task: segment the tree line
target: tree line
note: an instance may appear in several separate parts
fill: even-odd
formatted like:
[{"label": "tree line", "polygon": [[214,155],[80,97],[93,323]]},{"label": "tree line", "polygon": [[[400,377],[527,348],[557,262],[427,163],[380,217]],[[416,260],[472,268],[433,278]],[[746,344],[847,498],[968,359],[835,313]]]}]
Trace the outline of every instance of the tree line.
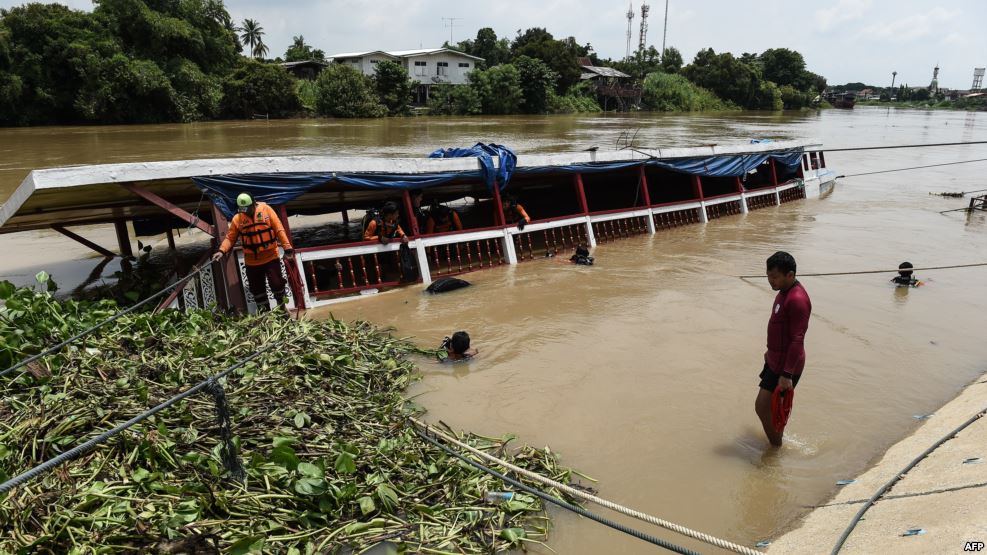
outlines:
[{"label": "tree line", "polygon": [[[0,125],[79,123],[149,123],[249,117],[259,113],[278,118],[308,113],[337,117],[372,117],[409,114],[416,85],[401,64],[382,60],[372,77],[342,64],[329,64],[314,81],[297,80],[275,61],[326,60],[325,53],[296,36],[284,55],[270,61],[262,25],[252,18],[236,24],[221,0],[98,0],[90,13],[60,5],[32,3],[0,11]],[[473,71],[466,86],[432,85],[427,104],[431,114],[530,114],[601,111],[593,85],[583,80],[578,58],[589,58],[594,65],[612,66],[632,76],[630,86],[639,88],[642,109],[660,110],[777,109],[803,107],[825,87],[825,79],[806,70],[800,53],[783,48],[739,56],[703,49],[688,66],[674,47],[660,53],[652,46],[627,60],[600,60],[589,44],[581,44],[573,37],[557,39],[545,28],[529,28],[510,40],[485,27],[473,38],[447,47],[485,59]]]}]

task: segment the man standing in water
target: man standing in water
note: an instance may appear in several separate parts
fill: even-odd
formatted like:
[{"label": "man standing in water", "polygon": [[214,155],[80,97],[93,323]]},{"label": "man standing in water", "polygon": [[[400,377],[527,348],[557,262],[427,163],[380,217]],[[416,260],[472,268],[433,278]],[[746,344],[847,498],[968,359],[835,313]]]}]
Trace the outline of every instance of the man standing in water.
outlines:
[{"label": "man standing in water", "polygon": [[755,404],[755,409],[770,442],[774,447],[782,446],[783,430],[776,429],[772,416],[772,397],[776,389],[781,393],[794,389],[799,380],[805,364],[804,340],[811,312],[811,302],[805,290],[796,278],[796,262],[789,253],[780,251],[767,258],[767,278],[772,290],[777,291],[767,329],[767,350],[764,356],[765,364],[760,376],[761,380]]}]

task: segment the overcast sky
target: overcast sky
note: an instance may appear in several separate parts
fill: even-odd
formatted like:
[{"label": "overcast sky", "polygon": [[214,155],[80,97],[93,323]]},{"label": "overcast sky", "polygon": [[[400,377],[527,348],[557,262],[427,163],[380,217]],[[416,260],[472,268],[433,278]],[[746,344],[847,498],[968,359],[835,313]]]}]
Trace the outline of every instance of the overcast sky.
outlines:
[{"label": "overcast sky", "polygon": [[[928,85],[934,65],[940,64],[940,87],[969,89],[974,67],[987,67],[987,1],[959,0],[938,5],[927,0],[837,0],[827,1],[757,0],[749,3],[732,0],[669,0],[667,45],[680,49],[687,64],[700,48],[711,47],[718,52],[760,52],[771,47],[788,47],[803,53],[809,69],[826,77],[831,85],[857,81],[889,86],[892,71],[898,71],[896,83]],[[283,54],[295,35],[303,35],[307,42],[329,54],[365,50],[399,50],[439,46],[450,37],[449,23],[441,18],[457,18],[451,31],[454,41],[473,38],[480,27],[492,27],[499,37],[513,38],[519,29],[544,26],[556,37],[574,36],[581,43],[590,43],[601,58],[622,58],[626,49],[627,3],[613,0],[562,0],[474,2],[459,0],[283,0],[226,0],[227,6],[237,23],[248,17],[260,21],[272,57]],[[652,0],[647,43],[661,48],[664,1]],[[634,1],[632,49],[637,46],[641,1]],[[91,0],[67,0],[68,6],[91,10]],[[0,0],[0,7],[10,7],[24,2]]]}]

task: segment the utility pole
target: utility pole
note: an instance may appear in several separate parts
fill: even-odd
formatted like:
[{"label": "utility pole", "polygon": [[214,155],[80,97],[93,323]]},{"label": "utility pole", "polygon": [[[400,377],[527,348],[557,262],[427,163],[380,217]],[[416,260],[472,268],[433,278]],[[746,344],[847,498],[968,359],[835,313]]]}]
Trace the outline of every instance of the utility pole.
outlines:
[{"label": "utility pole", "polygon": [[441,20],[446,21],[445,26],[449,27],[450,31],[449,43],[451,47],[453,44],[453,30],[456,25],[455,21],[463,19],[462,17],[442,17]]},{"label": "utility pole", "polygon": [[891,94],[893,94],[894,86],[897,73],[897,71],[893,71],[892,73],[891,92],[892,90]]},{"label": "utility pole", "polygon": [[667,27],[668,17],[668,0],[666,0],[665,5],[665,12],[664,25],[662,47],[661,55],[663,59],[666,46]]}]

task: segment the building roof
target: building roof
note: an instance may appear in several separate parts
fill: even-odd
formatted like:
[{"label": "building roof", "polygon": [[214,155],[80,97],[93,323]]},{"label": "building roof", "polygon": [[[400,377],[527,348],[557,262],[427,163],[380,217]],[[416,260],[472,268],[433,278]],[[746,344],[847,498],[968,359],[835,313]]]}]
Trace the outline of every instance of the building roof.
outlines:
[{"label": "building roof", "polygon": [[311,59],[311,60],[296,61],[290,62],[283,62],[279,64],[284,68],[289,69],[300,66],[308,65],[312,65],[327,66],[329,63],[323,61]]},{"label": "building roof", "polygon": [[476,60],[484,61],[484,58],[474,56],[449,48],[432,48],[430,49],[420,49],[397,51],[390,51],[389,54],[399,57],[412,57],[446,52]]},{"label": "building roof", "polygon": [[375,50],[373,51],[352,52],[344,53],[337,53],[326,56],[327,59],[350,58],[354,58],[361,57],[373,54],[379,54],[393,58],[397,58],[399,56],[380,50]]},{"label": "building roof", "polygon": [[[580,78],[585,79],[599,76],[601,77],[624,78],[629,78],[631,76],[618,70],[610,67],[585,65],[580,67],[584,70],[583,76]],[[589,77],[587,77],[588,74],[593,74]]]}]

